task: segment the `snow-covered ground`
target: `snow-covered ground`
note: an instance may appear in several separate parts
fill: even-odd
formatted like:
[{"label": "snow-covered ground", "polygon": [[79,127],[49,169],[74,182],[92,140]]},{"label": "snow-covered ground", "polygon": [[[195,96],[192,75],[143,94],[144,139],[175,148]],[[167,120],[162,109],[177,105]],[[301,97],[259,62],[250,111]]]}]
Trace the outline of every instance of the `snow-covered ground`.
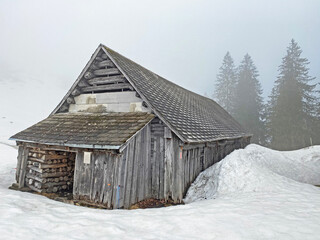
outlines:
[{"label": "snow-covered ground", "polygon": [[0,239],[233,239],[320,239],[320,189],[309,184],[320,184],[320,146],[289,152],[277,152],[255,145],[250,145],[244,150],[237,150],[218,163],[201,174],[190,189],[186,200],[189,204],[164,208],[139,210],[101,210],[75,206],[54,201],[38,195],[9,190],[8,186],[14,181],[15,167],[17,151],[12,147],[0,143]]}]

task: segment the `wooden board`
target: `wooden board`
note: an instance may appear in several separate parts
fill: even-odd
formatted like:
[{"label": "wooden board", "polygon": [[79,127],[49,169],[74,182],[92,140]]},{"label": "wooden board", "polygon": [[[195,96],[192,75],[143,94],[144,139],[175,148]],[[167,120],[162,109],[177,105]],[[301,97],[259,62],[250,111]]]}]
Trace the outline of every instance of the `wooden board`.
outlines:
[{"label": "wooden board", "polygon": [[105,191],[103,203],[109,208],[111,208],[112,204],[113,188],[113,183],[114,185],[113,178],[114,160],[114,156],[108,154],[107,161],[104,167],[105,169],[105,173],[104,177],[106,178],[106,191]]},{"label": "wooden board", "polygon": [[136,202],[138,201],[137,192],[138,187],[141,187],[137,184],[139,183],[138,178],[139,180],[140,161],[141,145],[141,134],[137,134],[135,138],[135,149],[134,156],[132,160],[133,164],[132,165],[132,170],[133,172],[131,185],[130,202],[131,204]]},{"label": "wooden board", "polygon": [[120,74],[120,71],[116,68],[111,68],[107,69],[100,69],[93,71],[93,73],[95,76],[99,76],[108,75]]},{"label": "wooden board", "polygon": [[172,177],[173,175],[172,168],[173,156],[172,139],[165,138],[165,153],[164,170],[165,174],[164,175],[164,198],[167,200],[172,197],[172,185],[173,181]]},{"label": "wooden board", "polygon": [[96,85],[109,84],[121,82],[123,82],[125,81],[125,77],[123,75],[119,75],[117,76],[101,77],[91,78],[93,79],[88,80],[88,83],[92,85]]},{"label": "wooden board", "polygon": [[16,182],[19,183],[19,179],[21,167],[22,156],[24,149],[24,147],[23,146],[19,146],[18,149],[17,163],[16,172]]},{"label": "wooden board", "polygon": [[28,154],[29,150],[29,148],[25,147],[24,146],[21,154],[21,161],[20,159],[21,164],[20,169],[19,180],[18,185],[19,183],[19,188],[20,188],[24,187],[25,183],[26,170]]},{"label": "wooden board", "polygon": [[82,92],[86,93],[90,92],[101,91],[108,91],[115,90],[128,89],[133,90],[132,86],[128,83],[121,83],[117,84],[101,85],[96,86],[92,86],[84,87],[82,88]]},{"label": "wooden board", "polygon": [[124,201],[124,206],[125,208],[129,208],[131,205],[131,192],[132,188],[133,170],[134,159],[135,149],[135,142],[133,138],[132,140],[128,146],[127,148],[128,154],[127,160],[126,177],[126,183]]}]

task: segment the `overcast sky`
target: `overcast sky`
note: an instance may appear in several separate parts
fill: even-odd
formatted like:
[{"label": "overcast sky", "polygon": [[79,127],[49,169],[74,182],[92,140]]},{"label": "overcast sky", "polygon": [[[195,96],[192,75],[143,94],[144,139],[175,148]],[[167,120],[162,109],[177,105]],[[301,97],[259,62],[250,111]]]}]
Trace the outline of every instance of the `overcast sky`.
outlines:
[{"label": "overcast sky", "polygon": [[309,59],[310,74],[320,79],[320,0],[253,0],[189,1],[185,0],[157,1],[120,0],[108,1],[52,1],[0,0],[0,72],[5,74],[16,72],[24,76],[41,76],[43,82],[52,81],[52,76],[67,90],[76,79],[98,45],[102,43],[160,75],[196,93],[212,95],[216,75],[226,52],[230,52],[237,66],[247,52],[252,56],[260,74],[259,79],[264,89],[264,95],[268,96],[278,73],[277,69],[291,39],[295,39],[303,50],[303,56]]}]

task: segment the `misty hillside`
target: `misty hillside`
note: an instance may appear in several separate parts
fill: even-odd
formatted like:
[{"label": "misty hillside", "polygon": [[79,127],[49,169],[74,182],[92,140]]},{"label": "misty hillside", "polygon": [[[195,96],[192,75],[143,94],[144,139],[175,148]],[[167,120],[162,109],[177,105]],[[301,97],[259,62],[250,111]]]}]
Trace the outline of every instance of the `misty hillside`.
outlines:
[{"label": "misty hillside", "polygon": [[[63,97],[68,88],[64,87],[65,84],[58,79],[48,76],[43,76],[41,77],[36,75],[32,76],[20,72],[10,73],[5,71],[1,71],[0,78],[0,86],[2,99],[2,103],[0,105],[0,142],[4,142],[9,143],[8,138],[18,131],[22,130],[39,121],[48,116],[50,113]],[[11,140],[9,144],[15,144]]]}]

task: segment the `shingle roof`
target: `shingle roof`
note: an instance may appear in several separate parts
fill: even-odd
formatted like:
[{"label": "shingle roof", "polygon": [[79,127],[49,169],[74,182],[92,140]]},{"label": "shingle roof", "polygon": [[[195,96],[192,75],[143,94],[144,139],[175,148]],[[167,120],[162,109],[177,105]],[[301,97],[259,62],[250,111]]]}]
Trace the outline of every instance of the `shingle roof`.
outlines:
[{"label": "shingle roof", "polygon": [[104,48],[110,57],[124,74],[139,93],[145,97],[146,101],[152,108],[167,124],[179,136],[185,141],[190,142],[204,142],[230,138],[235,138],[243,136],[250,136],[241,126],[238,122],[233,119],[227,112],[214,101],[183,88],[167,80],[139,65],[131,60],[104,46]]},{"label": "shingle roof", "polygon": [[11,139],[47,144],[60,145],[74,147],[99,148],[110,149],[117,149],[138,131],[154,118],[154,114],[144,113],[136,113],[114,113],[100,114],[78,113],[77,114],[63,113],[52,115],[44,120],[11,137]]}]

